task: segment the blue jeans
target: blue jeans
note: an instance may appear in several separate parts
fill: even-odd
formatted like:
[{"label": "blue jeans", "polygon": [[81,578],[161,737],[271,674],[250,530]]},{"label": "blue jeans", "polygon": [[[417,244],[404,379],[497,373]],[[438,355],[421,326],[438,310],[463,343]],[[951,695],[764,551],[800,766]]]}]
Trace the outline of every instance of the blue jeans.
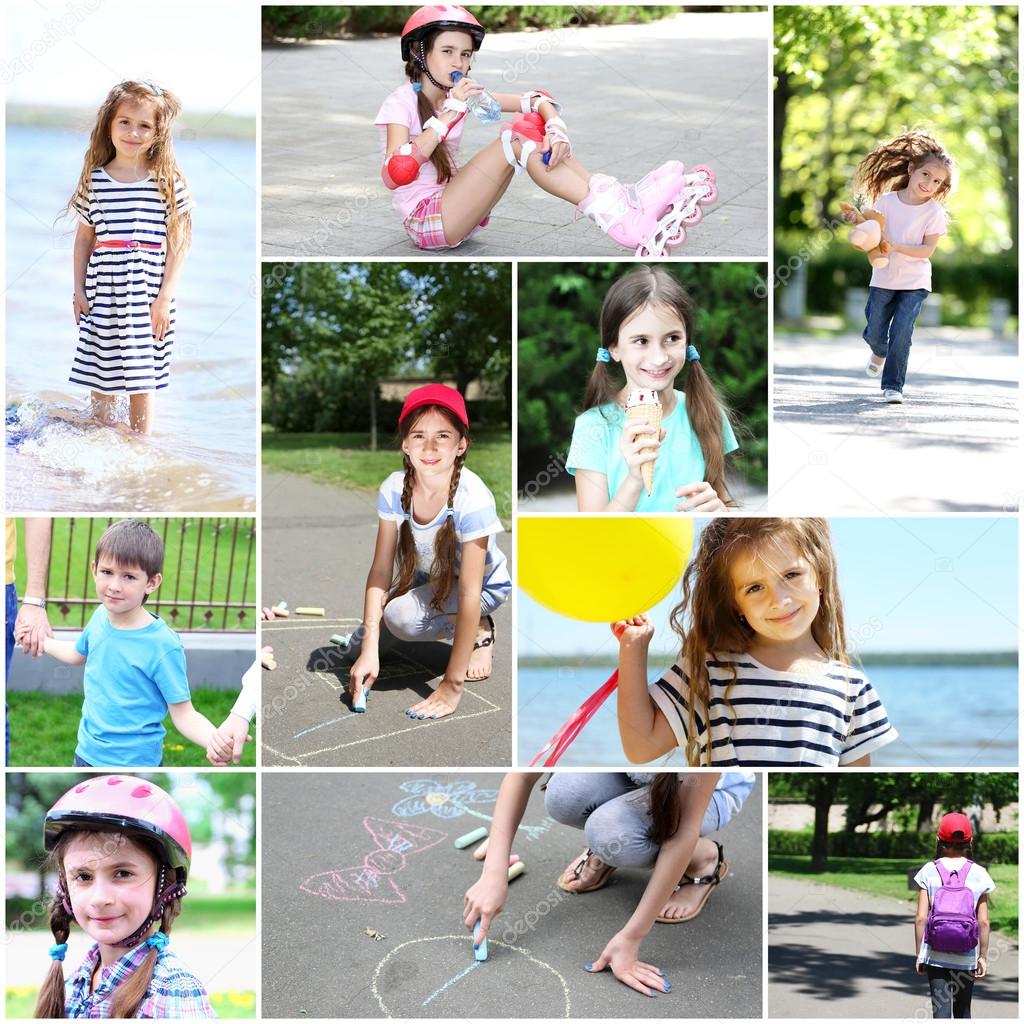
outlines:
[{"label": "blue jeans", "polygon": [[881,390],[903,391],[912,339],[913,329],[922,305],[929,293],[928,289],[898,290],[871,287],[865,312],[866,322],[863,337],[874,355],[885,359],[881,382]]},{"label": "blue jeans", "polygon": [[[6,584],[5,593],[5,614],[6,654],[5,685],[9,685],[10,673],[10,668],[15,642],[14,629],[18,611],[18,601],[15,583]],[[5,699],[5,765],[9,764],[9,756],[10,734],[7,704]]]}]

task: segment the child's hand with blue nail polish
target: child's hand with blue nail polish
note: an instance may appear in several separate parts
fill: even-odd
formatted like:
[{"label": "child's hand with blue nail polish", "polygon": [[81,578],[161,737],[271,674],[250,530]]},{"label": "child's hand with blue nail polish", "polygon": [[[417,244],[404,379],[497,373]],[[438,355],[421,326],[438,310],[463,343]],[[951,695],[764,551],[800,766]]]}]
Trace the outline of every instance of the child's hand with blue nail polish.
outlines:
[{"label": "child's hand with blue nail polish", "polygon": [[663,980],[663,973],[659,968],[638,960],[640,941],[620,931],[610,940],[598,960],[585,968],[592,973],[597,973],[610,967],[614,976],[622,983],[649,997],[654,997],[657,993],[670,991],[670,984]]}]

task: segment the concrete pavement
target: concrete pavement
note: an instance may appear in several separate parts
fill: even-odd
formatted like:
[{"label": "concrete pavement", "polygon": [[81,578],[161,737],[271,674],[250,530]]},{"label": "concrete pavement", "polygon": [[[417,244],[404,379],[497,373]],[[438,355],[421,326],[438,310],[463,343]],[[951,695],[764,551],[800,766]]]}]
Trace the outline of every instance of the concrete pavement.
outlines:
[{"label": "concrete pavement", "polygon": [[[670,158],[713,167],[720,195],[676,255],[767,259],[770,248],[769,172],[771,111],[770,13],[689,13],[643,25],[563,27],[551,31],[491,33],[473,63],[473,76],[493,91],[517,93],[529,88],[547,88],[563,103],[575,154],[585,167],[631,182]],[[262,175],[263,256],[275,259],[420,255],[405,233],[379,176],[380,154],[374,118],[383,99],[403,81],[398,38],[360,39],[265,47],[263,54]],[[524,175],[516,178],[495,209],[489,228],[453,251],[460,257],[622,257],[626,251],[585,219],[573,225],[574,207],[543,192]],[[493,128],[474,121],[466,128],[459,154],[463,164],[497,136]]]}]

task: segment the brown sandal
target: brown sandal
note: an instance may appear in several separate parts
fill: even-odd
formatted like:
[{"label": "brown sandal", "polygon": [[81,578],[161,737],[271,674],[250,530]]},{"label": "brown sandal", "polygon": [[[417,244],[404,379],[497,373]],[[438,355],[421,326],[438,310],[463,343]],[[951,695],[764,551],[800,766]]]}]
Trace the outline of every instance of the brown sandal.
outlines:
[{"label": "brown sandal", "polygon": [[617,867],[602,862],[594,883],[584,888],[570,888],[568,882],[579,881],[585,868],[592,859],[600,860],[589,848],[567,867],[557,881],[558,887],[564,891],[574,894],[581,894],[598,890],[606,886]]},{"label": "brown sandal", "polygon": [[707,886],[698,903],[691,913],[686,916],[676,917],[668,917],[658,916],[655,920],[662,923],[676,924],[692,920],[700,914],[712,891],[729,873],[729,863],[724,860],[723,849],[721,844],[713,840],[717,849],[717,861],[714,871],[710,875],[694,878],[684,873],[682,880],[673,890],[673,894],[685,886],[694,885],[700,885]]}]

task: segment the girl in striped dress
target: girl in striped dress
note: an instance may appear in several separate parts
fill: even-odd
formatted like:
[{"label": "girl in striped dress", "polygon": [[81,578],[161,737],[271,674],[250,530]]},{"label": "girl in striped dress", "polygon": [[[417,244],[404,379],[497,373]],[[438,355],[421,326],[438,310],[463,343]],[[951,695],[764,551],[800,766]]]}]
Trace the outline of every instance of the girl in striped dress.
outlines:
[{"label": "girl in striped dress", "polygon": [[131,429],[148,435],[153,429],[155,392],[167,386],[175,326],[174,293],[191,237],[191,197],[172,150],[172,125],[181,109],[180,100],[151,82],[126,81],[114,86],[99,110],[79,181],[66,209],[77,213],[79,222],[74,248],[74,314],[79,336],[69,381],[90,388],[92,413],[101,423],[114,424],[117,395],[128,394]]},{"label": "girl in striped dress", "polygon": [[619,643],[618,724],[625,754],[632,763],[647,763],[680,747],[690,765],[762,767],[869,765],[871,753],[898,738],[870,681],[848,661],[837,566],[827,520],[818,518],[714,518],[703,528],[696,552],[684,575],[682,601],[672,612],[671,623],[683,642],[679,659],[657,682],[647,686],[647,651],[654,629],[645,615],[612,624]]}]

